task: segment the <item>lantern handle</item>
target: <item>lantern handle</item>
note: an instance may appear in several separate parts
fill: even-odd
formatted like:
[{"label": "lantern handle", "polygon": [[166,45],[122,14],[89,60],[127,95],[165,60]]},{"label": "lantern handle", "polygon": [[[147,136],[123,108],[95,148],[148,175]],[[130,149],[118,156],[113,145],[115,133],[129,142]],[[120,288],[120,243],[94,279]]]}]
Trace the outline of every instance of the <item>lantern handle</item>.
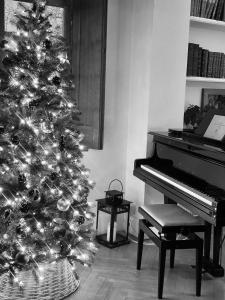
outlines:
[{"label": "lantern handle", "polygon": [[122,182],[118,179],[112,179],[114,180],[110,181],[108,188],[109,191],[111,186],[111,185],[114,181],[118,181],[121,185],[121,192],[123,192],[123,186]]}]

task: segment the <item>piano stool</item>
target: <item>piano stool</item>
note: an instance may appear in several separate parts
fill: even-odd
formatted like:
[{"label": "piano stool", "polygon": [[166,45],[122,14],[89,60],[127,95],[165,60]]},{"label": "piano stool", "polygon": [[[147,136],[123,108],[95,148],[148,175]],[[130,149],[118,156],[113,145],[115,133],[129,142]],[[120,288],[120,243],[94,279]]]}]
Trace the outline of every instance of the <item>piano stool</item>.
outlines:
[{"label": "piano stool", "polygon": [[[159,260],[158,283],[158,298],[162,300],[164,277],[166,254],[166,250],[170,248],[170,268],[174,268],[175,249],[196,249],[196,296],[201,296],[201,281],[202,269],[203,247],[203,240],[194,233],[197,232],[204,232],[206,229],[204,222],[198,217],[193,216],[175,204],[152,204],[154,205],[143,206],[139,207],[138,212],[145,218],[139,220],[138,250],[137,253],[137,269],[140,270],[141,266],[142,255],[143,249],[144,233],[159,247]],[[177,234],[182,234],[185,239],[177,239]]]}]

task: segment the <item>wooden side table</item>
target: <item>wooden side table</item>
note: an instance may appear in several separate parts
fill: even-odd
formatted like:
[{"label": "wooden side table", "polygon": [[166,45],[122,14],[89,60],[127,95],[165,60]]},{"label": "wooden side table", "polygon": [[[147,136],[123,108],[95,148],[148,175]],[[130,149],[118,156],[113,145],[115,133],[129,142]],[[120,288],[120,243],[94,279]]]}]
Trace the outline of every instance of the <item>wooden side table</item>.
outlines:
[{"label": "wooden side table", "polygon": [[[104,199],[98,199],[96,200],[97,204],[97,210],[96,229],[96,233],[98,229],[98,225],[99,213],[101,211],[111,215],[110,222],[110,227],[109,242],[107,239],[107,233],[98,235],[97,233],[96,237],[96,240],[101,244],[109,248],[114,248],[129,243],[128,236],[129,230],[129,226],[130,206],[131,202],[126,200],[123,200],[121,204],[117,205],[113,205],[108,203],[106,198],[102,198]],[[120,234],[122,233],[117,232],[115,241],[113,241],[114,223],[117,220],[117,215],[127,213],[127,230],[125,235]]]}]

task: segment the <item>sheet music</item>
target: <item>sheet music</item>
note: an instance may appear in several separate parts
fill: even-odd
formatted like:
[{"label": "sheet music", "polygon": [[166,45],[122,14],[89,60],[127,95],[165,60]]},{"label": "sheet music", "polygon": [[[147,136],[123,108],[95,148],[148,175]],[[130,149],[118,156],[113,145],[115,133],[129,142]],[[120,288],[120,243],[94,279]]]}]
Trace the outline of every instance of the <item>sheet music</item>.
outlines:
[{"label": "sheet music", "polygon": [[214,115],[204,135],[204,137],[209,138],[216,140],[221,141],[225,135],[225,116],[219,115]]}]

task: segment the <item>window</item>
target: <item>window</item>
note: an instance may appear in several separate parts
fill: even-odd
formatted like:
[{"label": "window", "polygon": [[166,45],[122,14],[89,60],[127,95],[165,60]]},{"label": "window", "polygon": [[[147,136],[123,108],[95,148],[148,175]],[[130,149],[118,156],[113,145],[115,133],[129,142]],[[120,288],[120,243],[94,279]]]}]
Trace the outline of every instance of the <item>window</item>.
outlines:
[{"label": "window", "polygon": [[[52,14],[52,16],[50,16],[50,22],[52,25],[52,31],[55,33],[63,36],[64,34],[64,8],[51,6],[47,6],[47,8],[46,12]],[[4,26],[5,32],[13,32],[17,31],[15,25],[10,22],[12,21],[14,17],[14,13],[18,10],[18,2],[24,4],[29,7],[33,4],[22,1],[8,0],[6,1],[5,2],[5,15]]]},{"label": "window", "polygon": [[[74,75],[74,80],[76,88],[74,96],[78,103],[80,111],[82,112],[80,129],[85,135],[85,139],[84,143],[90,148],[95,149],[103,149],[103,143],[104,102],[105,76],[106,33],[107,7],[107,0],[48,0],[48,10],[53,13],[52,19],[53,31],[65,36],[69,44],[71,49],[69,54],[72,65],[72,71]],[[5,31],[13,31],[15,29],[10,22],[17,7],[18,0],[0,0],[0,38],[2,39]],[[23,0],[22,2],[32,3],[32,0]]]}]

